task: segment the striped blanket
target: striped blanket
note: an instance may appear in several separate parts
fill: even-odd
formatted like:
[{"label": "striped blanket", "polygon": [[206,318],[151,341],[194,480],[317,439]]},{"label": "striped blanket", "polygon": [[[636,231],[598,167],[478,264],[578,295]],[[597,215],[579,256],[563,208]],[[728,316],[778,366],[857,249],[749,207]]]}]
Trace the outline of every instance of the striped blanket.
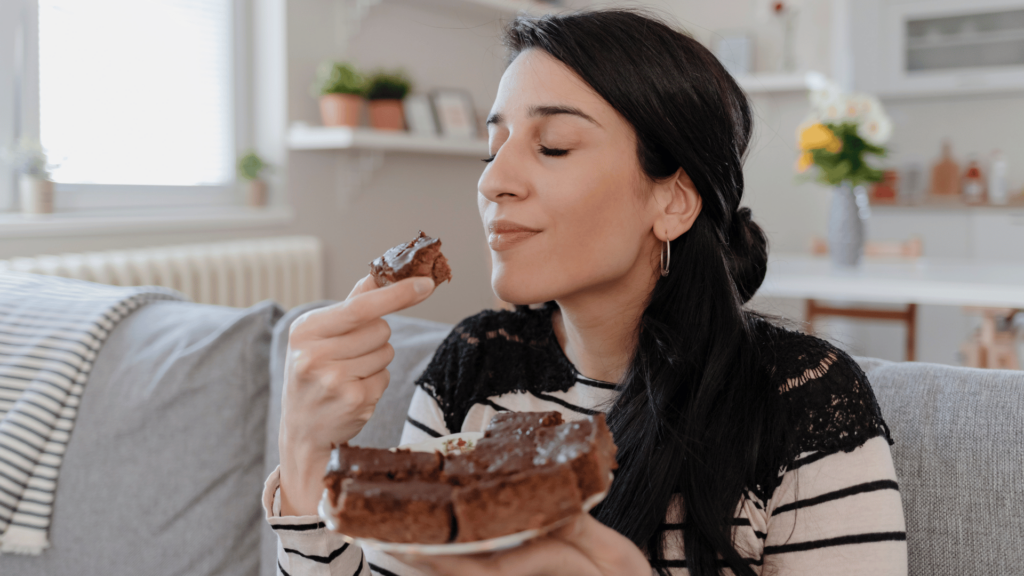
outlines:
[{"label": "striped blanket", "polygon": [[94,359],[108,335],[120,320],[149,301],[185,299],[180,293],[160,287],[116,287],[60,278],[2,271],[0,275],[0,552],[38,554],[49,545],[48,536],[60,466],[74,426],[77,411]]}]

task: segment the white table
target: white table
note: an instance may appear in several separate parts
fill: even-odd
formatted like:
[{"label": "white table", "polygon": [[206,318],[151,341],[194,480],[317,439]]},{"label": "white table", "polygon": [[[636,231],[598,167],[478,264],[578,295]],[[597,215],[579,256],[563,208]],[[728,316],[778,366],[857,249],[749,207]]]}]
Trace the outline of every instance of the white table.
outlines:
[{"label": "white table", "polygon": [[757,294],[761,296],[812,299],[1004,308],[1024,308],[1024,263],[985,263],[957,259],[921,258],[915,260],[885,259],[864,259],[857,268],[835,268],[827,258],[791,253],[780,253],[770,255],[766,277]]},{"label": "white table", "polygon": [[[1007,343],[1008,335],[996,332],[996,319],[1014,314],[1014,309],[1024,309],[1024,263],[978,262],[959,259],[921,258],[910,260],[882,258],[864,259],[858,267],[846,268],[833,266],[827,257],[788,253],[770,255],[765,281],[757,292],[758,296],[819,300],[960,306],[981,314],[984,319],[978,340],[965,344],[963,349],[972,360],[967,363],[982,367],[1017,367],[1016,359],[1009,351],[1013,341]],[[913,326],[908,342],[908,358],[913,358]]]}]

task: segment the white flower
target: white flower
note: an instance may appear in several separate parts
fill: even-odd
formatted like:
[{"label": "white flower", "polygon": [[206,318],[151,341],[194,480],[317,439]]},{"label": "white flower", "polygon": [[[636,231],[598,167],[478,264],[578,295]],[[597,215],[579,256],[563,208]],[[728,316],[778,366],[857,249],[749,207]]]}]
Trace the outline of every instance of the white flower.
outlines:
[{"label": "white flower", "polygon": [[858,124],[858,133],[865,141],[879,146],[888,141],[892,133],[892,123],[885,113],[880,101],[873,95],[862,93],[845,94],[836,83],[819,73],[811,72],[805,76],[805,81],[810,91],[809,96],[811,111],[808,117],[798,129],[798,134],[809,125],[816,122],[837,124],[847,122]]},{"label": "white flower", "polygon": [[878,146],[882,146],[890,139],[892,132],[892,124],[890,119],[879,109],[872,115],[860,119],[857,129],[858,135],[868,143]]},{"label": "white flower", "polygon": [[844,105],[842,92],[836,84],[818,72],[809,72],[804,79],[810,91],[809,97],[813,113],[818,121],[836,120]]},{"label": "white flower", "polygon": [[839,123],[847,119],[845,115],[847,108],[847,97],[840,93],[832,96],[828,101],[824,102],[818,113],[819,116],[823,122],[835,123]]},{"label": "white flower", "polygon": [[861,93],[855,93],[848,96],[845,103],[844,118],[853,121],[860,121],[876,117],[878,115],[884,116],[884,112],[878,99],[872,95]]}]

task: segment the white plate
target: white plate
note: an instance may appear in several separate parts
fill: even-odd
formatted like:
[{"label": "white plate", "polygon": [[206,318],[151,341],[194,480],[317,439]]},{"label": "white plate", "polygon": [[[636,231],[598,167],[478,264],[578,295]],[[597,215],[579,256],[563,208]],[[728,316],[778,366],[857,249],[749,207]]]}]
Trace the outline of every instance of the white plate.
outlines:
[{"label": "white plate", "polygon": [[[467,555],[509,549],[520,545],[529,540],[553,530],[565,524],[572,517],[568,517],[544,527],[480,541],[461,543],[429,544],[401,543],[385,542],[373,539],[344,536],[345,540],[361,547],[374,549],[385,553],[415,555]],[[432,452],[436,450],[446,455],[453,449],[458,441],[462,440],[472,445],[478,440],[483,437],[483,433],[470,432],[440,437],[419,443],[400,446],[418,452]],[[329,530],[337,531],[337,526],[334,520],[337,512],[330,500],[329,491],[325,489],[318,507],[319,515]],[[603,500],[607,493],[603,492],[592,496],[583,502],[582,512],[586,513]]]}]

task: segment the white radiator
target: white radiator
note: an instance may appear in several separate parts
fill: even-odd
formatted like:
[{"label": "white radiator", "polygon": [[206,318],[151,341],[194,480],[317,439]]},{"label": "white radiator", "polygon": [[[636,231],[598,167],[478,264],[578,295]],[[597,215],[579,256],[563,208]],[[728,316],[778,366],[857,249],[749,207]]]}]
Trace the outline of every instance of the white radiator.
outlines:
[{"label": "white radiator", "polygon": [[321,243],[316,237],[297,236],[99,252],[0,260],[0,272],[6,269],[72,278],[120,286],[155,285],[167,287],[180,291],[196,302],[239,307],[247,307],[265,299],[273,299],[285,309],[323,297],[323,260]]}]

